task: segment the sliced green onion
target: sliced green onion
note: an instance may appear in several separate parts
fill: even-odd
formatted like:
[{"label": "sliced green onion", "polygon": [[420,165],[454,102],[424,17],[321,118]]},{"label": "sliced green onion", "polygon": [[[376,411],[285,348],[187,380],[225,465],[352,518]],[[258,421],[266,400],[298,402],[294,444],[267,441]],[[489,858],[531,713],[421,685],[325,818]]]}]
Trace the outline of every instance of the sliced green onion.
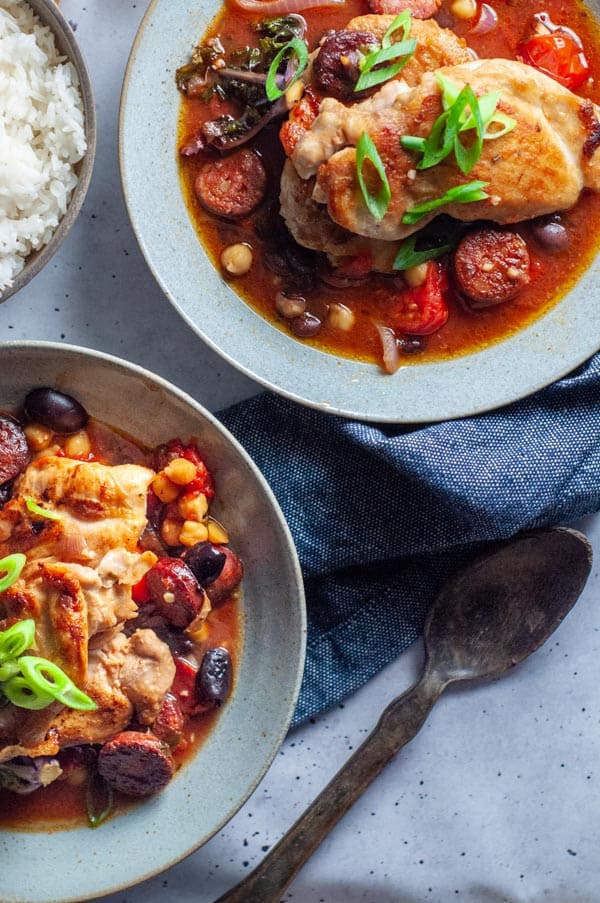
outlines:
[{"label": "sliced green onion", "polygon": [[[17,622],[4,631],[0,632],[0,663],[3,663],[10,659],[15,659],[28,649],[34,647],[35,643],[35,622],[32,618]],[[0,677],[0,680],[7,679]]]},{"label": "sliced green onion", "polygon": [[405,9],[395,17],[391,24],[382,37],[381,44],[382,48],[389,47],[392,43],[392,37],[397,30],[402,30],[402,41],[406,41],[409,35],[412,25],[412,18],[410,9]]},{"label": "sliced green onion", "polygon": [[402,218],[402,223],[408,225],[414,224],[431,212],[450,203],[471,203],[490,197],[483,191],[490,183],[478,180],[450,188],[444,195],[415,206],[406,212]]},{"label": "sliced green onion", "polygon": [[18,663],[15,659],[10,659],[0,665],[0,682],[6,682],[15,675],[19,674],[20,670]]},{"label": "sliced green onion", "polygon": [[[267,97],[270,101],[274,101],[285,94],[288,89],[299,79],[307,64],[308,60],[308,50],[306,44],[298,38],[294,37],[281,48],[272,61],[267,74],[265,88]],[[278,69],[282,61],[289,56],[295,56],[296,56],[298,63],[293,75],[281,88],[277,83]]]},{"label": "sliced green onion", "polygon": [[405,270],[431,260],[437,259],[452,250],[453,245],[447,244],[420,251],[415,251],[415,245],[420,235],[415,234],[403,242],[393,262],[393,269],[398,270]]},{"label": "sliced green onion", "polygon": [[[484,134],[484,140],[493,140],[502,137],[513,130],[517,124],[516,120],[500,112],[496,112],[491,120],[486,124]],[[490,131],[491,126],[498,124],[502,126],[499,130]]]},{"label": "sliced green onion", "polygon": [[5,574],[0,580],[0,594],[8,589],[19,577],[26,562],[26,556],[21,553],[15,553],[0,559],[0,572]]},{"label": "sliced green onion", "polygon": [[[494,91],[477,98],[468,83],[461,89],[439,71],[436,78],[440,86],[443,111],[433,124],[429,136],[425,139],[414,136],[404,136],[399,140],[404,149],[422,153],[422,158],[417,165],[417,169],[426,169],[437,165],[453,151],[458,165],[462,172],[466,174],[471,171],[481,156],[483,149],[483,141],[501,137],[516,127],[516,121],[497,111],[497,106],[501,96],[501,91]],[[470,146],[466,147],[460,139],[460,133],[476,129],[476,136]],[[496,123],[500,124],[500,129],[493,131],[492,126]]]},{"label": "sliced green onion", "polygon": [[[377,220],[381,220],[385,215],[391,199],[391,191],[385,168],[374,143],[367,133],[363,131],[356,147],[356,172],[363,199],[368,210]],[[363,177],[363,165],[368,158],[380,179],[380,186],[375,196],[369,192]]]},{"label": "sliced green onion", "polygon": [[33,689],[25,678],[21,675],[17,674],[2,684],[2,691],[12,704],[21,708],[32,710],[37,710],[45,708],[54,701],[54,697],[50,694],[38,689]]},{"label": "sliced green onion", "polygon": [[43,658],[35,656],[21,656],[18,661],[22,676],[31,690],[37,693],[45,694],[71,708],[84,711],[97,709],[97,704],[77,687],[64,671],[55,663]]},{"label": "sliced green onion", "polygon": [[26,497],[25,501],[28,511],[34,514],[51,520],[60,520],[61,516],[58,512],[44,508],[37,503],[36,503],[34,499],[30,497]]},{"label": "sliced green onion", "polygon": [[[402,42],[382,47],[366,56],[361,66],[361,73],[354,87],[355,92],[361,91],[390,80],[403,69],[414,53],[417,43],[415,39],[411,39]],[[396,61],[392,65],[377,69],[373,67],[392,60]]]}]

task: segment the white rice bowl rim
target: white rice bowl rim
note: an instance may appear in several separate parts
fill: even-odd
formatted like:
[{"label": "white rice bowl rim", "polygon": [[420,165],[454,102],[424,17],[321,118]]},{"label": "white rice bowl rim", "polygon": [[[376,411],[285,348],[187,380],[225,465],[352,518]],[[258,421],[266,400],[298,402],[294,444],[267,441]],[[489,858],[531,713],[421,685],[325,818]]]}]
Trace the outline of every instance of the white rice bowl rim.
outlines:
[{"label": "white rice bowl rim", "polygon": [[27,284],[48,262],[56,252],[66,237],[81,210],[90,182],[94,163],[96,147],[96,111],[90,75],[72,30],[64,16],[53,0],[24,0],[39,19],[41,23],[49,27],[54,36],[57,48],[75,67],[79,80],[79,88],[83,105],[84,129],[87,147],[83,159],[74,167],[78,180],[66,210],[48,243],[28,256],[23,270],[15,277],[11,285],[0,291],[0,303],[4,302]]}]

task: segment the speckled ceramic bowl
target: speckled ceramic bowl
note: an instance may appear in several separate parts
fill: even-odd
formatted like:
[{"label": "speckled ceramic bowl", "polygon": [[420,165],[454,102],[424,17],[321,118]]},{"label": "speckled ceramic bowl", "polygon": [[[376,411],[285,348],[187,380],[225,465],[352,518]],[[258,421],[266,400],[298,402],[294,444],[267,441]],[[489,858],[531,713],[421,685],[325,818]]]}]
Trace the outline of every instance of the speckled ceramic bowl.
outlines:
[{"label": "speckled ceramic bowl", "polygon": [[28,257],[24,268],[14,280],[12,285],[0,292],[0,303],[12,296],[30,281],[48,262],[56,252],[68,234],[82,207],[89,185],[93,169],[96,147],[96,121],[94,97],[89,73],[72,29],[54,0],[27,0],[28,4],[43,23],[53,31],[58,49],[74,66],[78,74],[84,114],[84,128],[87,145],[85,156],[76,166],[78,182],[73,192],[66,211],[50,240],[45,246],[34,252]]},{"label": "speckled ceramic bowl", "polygon": [[[221,6],[221,0],[152,0],[133,47],[123,90],[120,129],[121,172],[129,213],[141,247],[149,265],[169,299],[198,334],[229,361],[258,382],[304,404],[346,416],[375,421],[418,422],[455,418],[494,408],[528,394],[566,374],[600,348],[600,307],[597,300],[600,266],[597,260],[575,288],[542,319],[510,338],[486,350],[446,362],[405,365],[392,376],[384,375],[377,366],[340,358],[311,348],[276,329],[252,310],[217,273],[198,240],[184,203],[177,173],[176,141],[179,98],[173,76]],[[587,3],[596,15],[600,15],[600,0]],[[152,98],[152,128],[148,128],[148,98]]]},{"label": "speckled ceramic bowl", "polygon": [[[5,903],[58,903],[92,898],[123,889],[167,868],[204,843],[235,813],[257,785],[284,738],[294,708],[303,669],[305,638],[305,614],[301,575],[290,534],[276,502],[263,477],[241,447],[212,416],[182,392],[143,369],[95,352],[63,345],[31,342],[0,345],[0,407],[18,405],[31,387],[50,384],[77,397],[93,416],[153,446],[175,436],[197,436],[217,484],[219,516],[226,523],[245,566],[242,597],[244,641],[235,690],[201,749],[164,792],[94,830],[88,828],[47,834],[0,832],[0,899]],[[210,888],[197,887],[197,903],[211,902]]]}]

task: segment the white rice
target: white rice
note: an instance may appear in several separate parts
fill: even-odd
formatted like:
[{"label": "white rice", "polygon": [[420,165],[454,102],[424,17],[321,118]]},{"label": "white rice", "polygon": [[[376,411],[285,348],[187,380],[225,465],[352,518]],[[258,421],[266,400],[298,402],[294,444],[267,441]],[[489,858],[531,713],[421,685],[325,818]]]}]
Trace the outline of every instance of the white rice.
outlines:
[{"label": "white rice", "polygon": [[73,166],[84,156],[86,145],[83,124],[83,111],[77,74],[72,64],[59,55],[52,32],[40,23],[29,5],[21,0],[0,0],[0,291],[9,286],[22,269],[29,254],[49,241],[66,209],[77,180]]}]

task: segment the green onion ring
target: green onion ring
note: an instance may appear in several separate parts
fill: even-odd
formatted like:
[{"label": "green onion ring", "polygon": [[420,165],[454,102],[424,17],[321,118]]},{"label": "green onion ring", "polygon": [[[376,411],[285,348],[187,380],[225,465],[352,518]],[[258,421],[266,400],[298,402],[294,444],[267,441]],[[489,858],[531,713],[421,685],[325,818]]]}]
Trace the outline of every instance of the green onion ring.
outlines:
[{"label": "green onion ring", "polygon": [[471,182],[453,187],[442,196],[412,207],[402,217],[402,224],[412,225],[431,212],[452,202],[461,203],[471,203],[490,197],[482,190],[490,184],[479,179]]},{"label": "green onion ring", "polygon": [[2,685],[2,691],[13,705],[30,710],[37,710],[45,708],[53,702],[53,696],[47,693],[37,690],[32,689],[28,682],[22,675],[17,674]]},{"label": "green onion ring", "polygon": [[[391,191],[383,163],[375,145],[367,132],[362,132],[356,147],[356,170],[357,178],[366,207],[374,218],[381,220],[385,215],[391,199]],[[363,166],[367,158],[373,166],[380,180],[380,186],[376,194],[372,195],[367,188],[363,175]]]},{"label": "green onion ring", "polygon": [[26,562],[26,556],[21,553],[15,553],[0,559],[0,572],[5,572],[5,576],[0,579],[0,593],[6,591],[18,578]]},{"label": "green onion ring", "polygon": [[3,663],[10,659],[15,659],[28,649],[34,647],[35,641],[35,621],[32,619],[27,619],[16,623],[4,631],[0,632],[0,663]]},{"label": "green onion ring", "polygon": [[[284,95],[295,82],[299,79],[307,64],[308,60],[308,50],[306,45],[300,38],[295,37],[282,47],[272,61],[267,74],[265,88],[267,97],[270,101],[274,101]],[[281,89],[277,83],[278,68],[284,58],[293,52],[296,55],[298,62],[295,72],[288,82]]]},{"label": "green onion ring", "polygon": [[97,710],[97,704],[88,696],[76,687],[74,683],[62,669],[52,661],[36,656],[21,656],[18,662],[22,676],[32,691],[48,695],[67,706],[79,710]]}]

